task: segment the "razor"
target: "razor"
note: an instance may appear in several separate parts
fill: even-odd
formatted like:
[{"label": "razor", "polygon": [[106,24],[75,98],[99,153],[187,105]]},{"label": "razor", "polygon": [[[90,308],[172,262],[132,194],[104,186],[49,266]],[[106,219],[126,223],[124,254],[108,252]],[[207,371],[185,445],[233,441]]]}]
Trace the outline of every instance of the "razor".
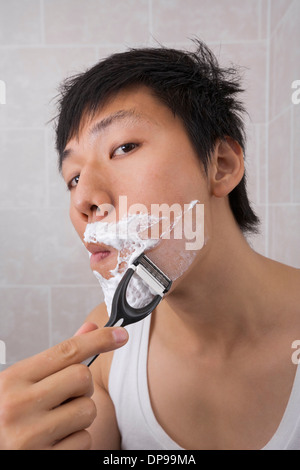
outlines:
[{"label": "razor", "polygon": [[[113,298],[110,318],[104,327],[120,326],[123,327],[141,320],[148,316],[156,307],[159,304],[163,297],[170,289],[172,282],[143,252],[142,254],[137,257],[133,263],[127,270],[118,285]],[[155,296],[149,304],[140,308],[134,308],[127,302],[126,295],[128,285],[134,273],[136,273],[150,288],[156,292]],[[99,355],[95,355],[88,364],[89,367]]]}]

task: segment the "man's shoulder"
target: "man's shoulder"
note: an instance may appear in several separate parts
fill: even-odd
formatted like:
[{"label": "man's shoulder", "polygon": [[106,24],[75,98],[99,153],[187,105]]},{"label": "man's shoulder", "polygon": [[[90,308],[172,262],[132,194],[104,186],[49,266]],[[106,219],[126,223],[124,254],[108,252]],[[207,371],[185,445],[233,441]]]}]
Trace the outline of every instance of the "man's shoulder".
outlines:
[{"label": "man's shoulder", "polygon": [[276,300],[277,298],[278,305],[285,313],[286,318],[291,320],[291,322],[295,321],[300,329],[300,269],[295,267],[289,266],[281,263],[277,263],[276,270],[277,268],[276,277],[275,289],[274,296]]},{"label": "man's shoulder", "polygon": [[95,323],[99,327],[103,327],[107,322],[109,318],[105,302],[102,302],[102,303],[96,306],[89,314],[86,318],[86,321]]}]

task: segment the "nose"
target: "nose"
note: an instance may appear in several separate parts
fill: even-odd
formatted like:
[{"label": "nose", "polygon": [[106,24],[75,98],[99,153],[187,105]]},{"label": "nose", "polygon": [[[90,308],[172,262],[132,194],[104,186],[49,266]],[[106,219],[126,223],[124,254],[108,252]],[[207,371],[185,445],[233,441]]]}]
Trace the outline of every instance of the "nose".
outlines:
[{"label": "nose", "polygon": [[112,197],[106,189],[104,183],[95,170],[84,170],[80,174],[79,180],[74,192],[73,203],[72,201],[73,207],[77,214],[81,219],[83,221],[90,223],[101,220],[109,214],[113,208]]}]

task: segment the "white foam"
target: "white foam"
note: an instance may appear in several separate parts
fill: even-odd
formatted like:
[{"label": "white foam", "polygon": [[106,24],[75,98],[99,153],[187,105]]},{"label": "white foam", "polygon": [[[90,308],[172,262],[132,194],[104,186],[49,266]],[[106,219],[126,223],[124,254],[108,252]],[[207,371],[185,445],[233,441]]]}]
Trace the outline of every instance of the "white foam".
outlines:
[{"label": "white foam", "polygon": [[[84,241],[88,243],[102,243],[118,250],[118,256],[117,263],[114,269],[110,270],[110,277],[107,279],[95,270],[93,272],[99,282],[103,292],[108,313],[111,313],[112,300],[116,289],[125,271],[140,254],[155,247],[161,242],[161,238],[167,234],[165,230],[158,239],[145,238],[141,238],[140,234],[148,228],[162,220],[165,217],[158,217],[145,213],[126,214],[117,222],[104,222],[98,221],[93,223],[87,224],[84,236]],[[157,294],[137,275],[134,273],[127,287],[127,300],[130,305],[137,308],[147,305],[153,298]],[[195,253],[190,252],[176,253],[176,271],[170,279],[174,280],[180,276],[184,272],[194,259]],[[198,201],[194,199],[182,214],[176,218],[175,222],[168,229],[170,233],[186,211],[192,209]],[[164,249],[165,256],[171,259],[174,255],[171,244],[167,245],[164,241],[166,249]],[[119,268],[122,263],[122,269]]]},{"label": "white foam", "polygon": [[[104,300],[106,304],[108,313],[110,314],[113,296],[118,285],[126,270],[139,255],[145,251],[150,249],[157,245],[160,241],[159,239],[154,240],[149,238],[145,239],[140,238],[139,233],[160,220],[148,214],[130,214],[125,216],[116,223],[100,222],[95,222],[87,225],[84,236],[84,241],[88,243],[102,243],[118,250],[118,256],[117,263],[114,269],[110,270],[110,277],[108,280],[95,270],[93,272],[99,282],[104,294]],[[155,293],[140,277],[134,274],[131,279],[128,285],[126,298],[129,304],[135,308],[138,308],[148,304],[153,298]],[[122,262],[122,270],[119,269]]]}]

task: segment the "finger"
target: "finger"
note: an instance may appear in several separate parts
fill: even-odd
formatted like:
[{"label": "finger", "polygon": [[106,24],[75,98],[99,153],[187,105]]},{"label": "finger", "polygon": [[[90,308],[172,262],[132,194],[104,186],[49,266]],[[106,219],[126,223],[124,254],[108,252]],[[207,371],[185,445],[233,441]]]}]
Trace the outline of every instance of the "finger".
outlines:
[{"label": "finger", "polygon": [[85,322],[76,332],[74,335],[75,336],[86,333],[90,331],[92,331],[98,328],[98,327],[95,323],[89,322]]},{"label": "finger", "polygon": [[90,435],[88,431],[84,430],[75,433],[60,441],[52,447],[52,450],[89,450],[91,446],[92,442],[91,436]]},{"label": "finger", "polygon": [[45,430],[48,430],[46,434],[48,442],[48,444],[50,439],[53,444],[76,432],[80,431],[90,426],[94,420],[97,413],[95,404],[91,398],[83,397],[79,397],[64,404],[56,408],[49,413],[47,415],[46,421],[44,425]]},{"label": "finger", "polygon": [[32,385],[36,405],[43,410],[50,410],[58,406],[67,400],[73,398],[83,396],[91,397],[94,390],[91,372],[89,368],[81,364],[74,364],[66,368],[51,375]]},{"label": "finger", "polygon": [[72,364],[80,363],[92,356],[105,352],[114,350],[120,347],[126,343],[128,339],[128,333],[123,327],[106,327],[104,328],[99,328],[93,331],[76,336],[66,340],[53,347],[34,356],[19,362],[12,366],[15,375],[26,379],[32,382],[36,382],[65,368]]}]

